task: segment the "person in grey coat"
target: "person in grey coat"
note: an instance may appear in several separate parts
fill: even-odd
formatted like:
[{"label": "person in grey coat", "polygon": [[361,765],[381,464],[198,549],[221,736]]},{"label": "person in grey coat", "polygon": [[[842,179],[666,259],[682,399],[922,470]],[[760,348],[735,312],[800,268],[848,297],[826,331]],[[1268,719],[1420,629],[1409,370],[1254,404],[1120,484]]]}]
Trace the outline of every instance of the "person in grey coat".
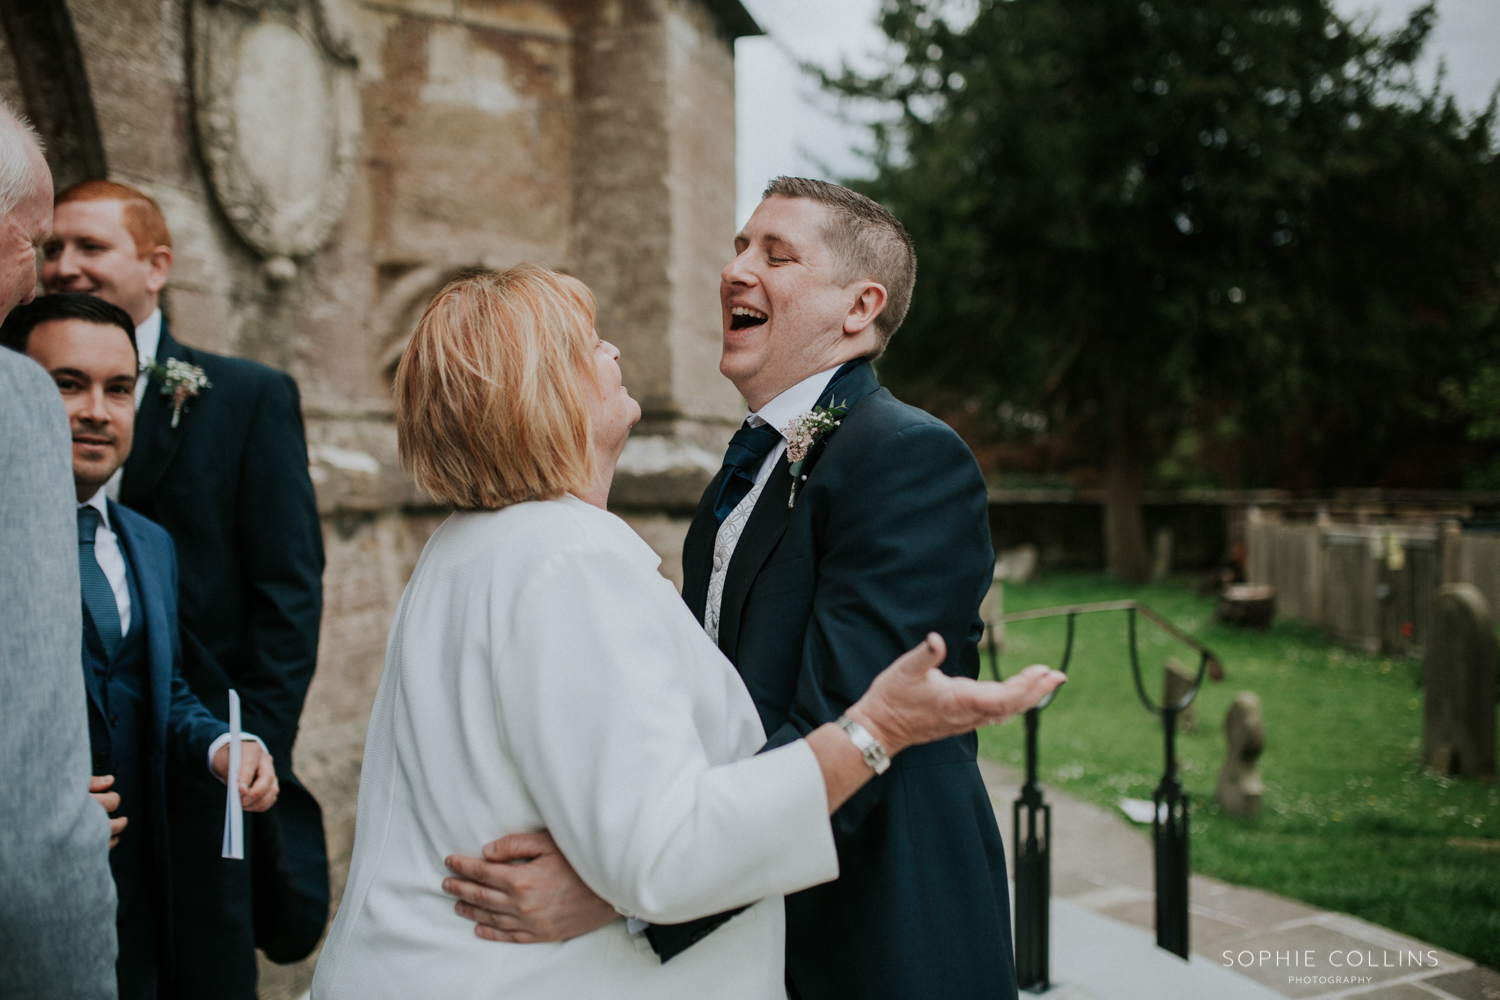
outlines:
[{"label": "person in grey coat", "polygon": [[[108,861],[109,821],[104,809],[89,796],[91,759],[80,657],[82,626],[69,423],[54,383],[33,360],[5,349],[0,354],[0,577],[0,783],[0,1000],[115,1000],[115,892]],[[32,131],[0,103],[0,318],[35,293],[35,249],[51,229],[52,181]]]}]

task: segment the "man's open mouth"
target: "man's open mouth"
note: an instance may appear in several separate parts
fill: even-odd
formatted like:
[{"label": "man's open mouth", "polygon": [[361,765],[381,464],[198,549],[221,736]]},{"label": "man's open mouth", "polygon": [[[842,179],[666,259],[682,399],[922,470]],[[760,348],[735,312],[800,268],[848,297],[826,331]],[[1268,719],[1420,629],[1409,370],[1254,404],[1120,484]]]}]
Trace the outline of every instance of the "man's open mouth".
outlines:
[{"label": "man's open mouth", "polygon": [[743,330],[763,324],[768,320],[768,316],[760,311],[745,306],[736,306],[731,309],[731,330]]}]

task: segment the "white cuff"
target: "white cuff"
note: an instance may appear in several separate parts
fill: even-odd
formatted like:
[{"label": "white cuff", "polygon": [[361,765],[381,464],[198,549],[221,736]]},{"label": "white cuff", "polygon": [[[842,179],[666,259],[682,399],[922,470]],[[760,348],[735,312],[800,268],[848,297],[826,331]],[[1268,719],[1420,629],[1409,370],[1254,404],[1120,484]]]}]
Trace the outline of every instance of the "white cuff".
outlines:
[{"label": "white cuff", "polygon": [[[213,774],[213,760],[218,750],[229,742],[230,733],[226,732],[210,744],[207,756],[210,773]],[[260,738],[252,734],[241,731],[241,741],[253,741],[259,745],[263,753],[269,754],[268,750]],[[223,783],[228,784],[223,779],[219,779]],[[214,773],[215,778],[219,777]]]}]

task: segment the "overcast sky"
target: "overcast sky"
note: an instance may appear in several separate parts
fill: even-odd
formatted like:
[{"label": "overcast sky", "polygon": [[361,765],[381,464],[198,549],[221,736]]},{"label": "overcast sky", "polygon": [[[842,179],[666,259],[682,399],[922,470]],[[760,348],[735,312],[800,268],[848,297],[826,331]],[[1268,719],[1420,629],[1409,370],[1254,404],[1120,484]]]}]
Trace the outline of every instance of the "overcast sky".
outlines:
[{"label": "overcast sky", "polygon": [[[766,182],[775,175],[790,174],[835,179],[869,173],[867,164],[856,151],[867,146],[868,129],[841,120],[837,104],[819,90],[815,81],[798,70],[797,60],[809,60],[835,69],[843,60],[868,70],[887,52],[884,35],[873,24],[880,0],[741,0],[768,34],[736,42],[737,114],[738,224],[748,219]],[[1429,81],[1440,57],[1446,61],[1449,87],[1467,109],[1481,110],[1500,77],[1500,0],[1438,0],[1439,20],[1422,67]],[[1421,0],[1334,0],[1346,16],[1374,16],[1377,28],[1387,29],[1399,23]]]}]

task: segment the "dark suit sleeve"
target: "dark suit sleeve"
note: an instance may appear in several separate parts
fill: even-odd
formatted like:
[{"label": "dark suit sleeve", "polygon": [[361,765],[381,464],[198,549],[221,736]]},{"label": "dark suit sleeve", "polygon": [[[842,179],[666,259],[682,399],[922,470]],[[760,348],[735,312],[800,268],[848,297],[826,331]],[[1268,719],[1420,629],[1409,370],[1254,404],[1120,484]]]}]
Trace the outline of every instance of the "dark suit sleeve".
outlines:
[{"label": "dark suit sleeve", "polygon": [[167,551],[165,565],[169,567],[169,585],[163,589],[171,650],[171,681],[167,727],[167,745],[183,765],[193,768],[209,768],[208,747],[221,735],[229,731],[227,726],[208,711],[188,686],[181,673],[182,653],[177,605],[179,574],[175,545],[163,530],[162,535]]},{"label": "dark suit sleeve", "polygon": [[322,598],[321,581],[324,561],[320,523],[309,468],[297,386],[290,377],[277,372],[266,380],[252,417],[237,500],[239,533],[235,540],[247,594],[250,641],[254,652],[251,668],[236,677],[245,730],[260,736],[275,757],[279,771],[287,772],[300,714],[316,663]]},{"label": "dark suit sleeve", "polygon": [[[932,631],[942,634],[949,652],[943,670],[952,675],[977,676],[977,609],[992,575],[993,558],[988,529],[986,487],[971,451],[946,425],[925,422],[906,427],[873,444],[828,502],[812,616],[804,642],[797,692],[788,723],[770,737],[769,748],[790,742],[837,718],[866,691],[878,673]],[[885,779],[876,778],[834,815],[834,830],[840,835],[850,834],[881,797]]]}]

